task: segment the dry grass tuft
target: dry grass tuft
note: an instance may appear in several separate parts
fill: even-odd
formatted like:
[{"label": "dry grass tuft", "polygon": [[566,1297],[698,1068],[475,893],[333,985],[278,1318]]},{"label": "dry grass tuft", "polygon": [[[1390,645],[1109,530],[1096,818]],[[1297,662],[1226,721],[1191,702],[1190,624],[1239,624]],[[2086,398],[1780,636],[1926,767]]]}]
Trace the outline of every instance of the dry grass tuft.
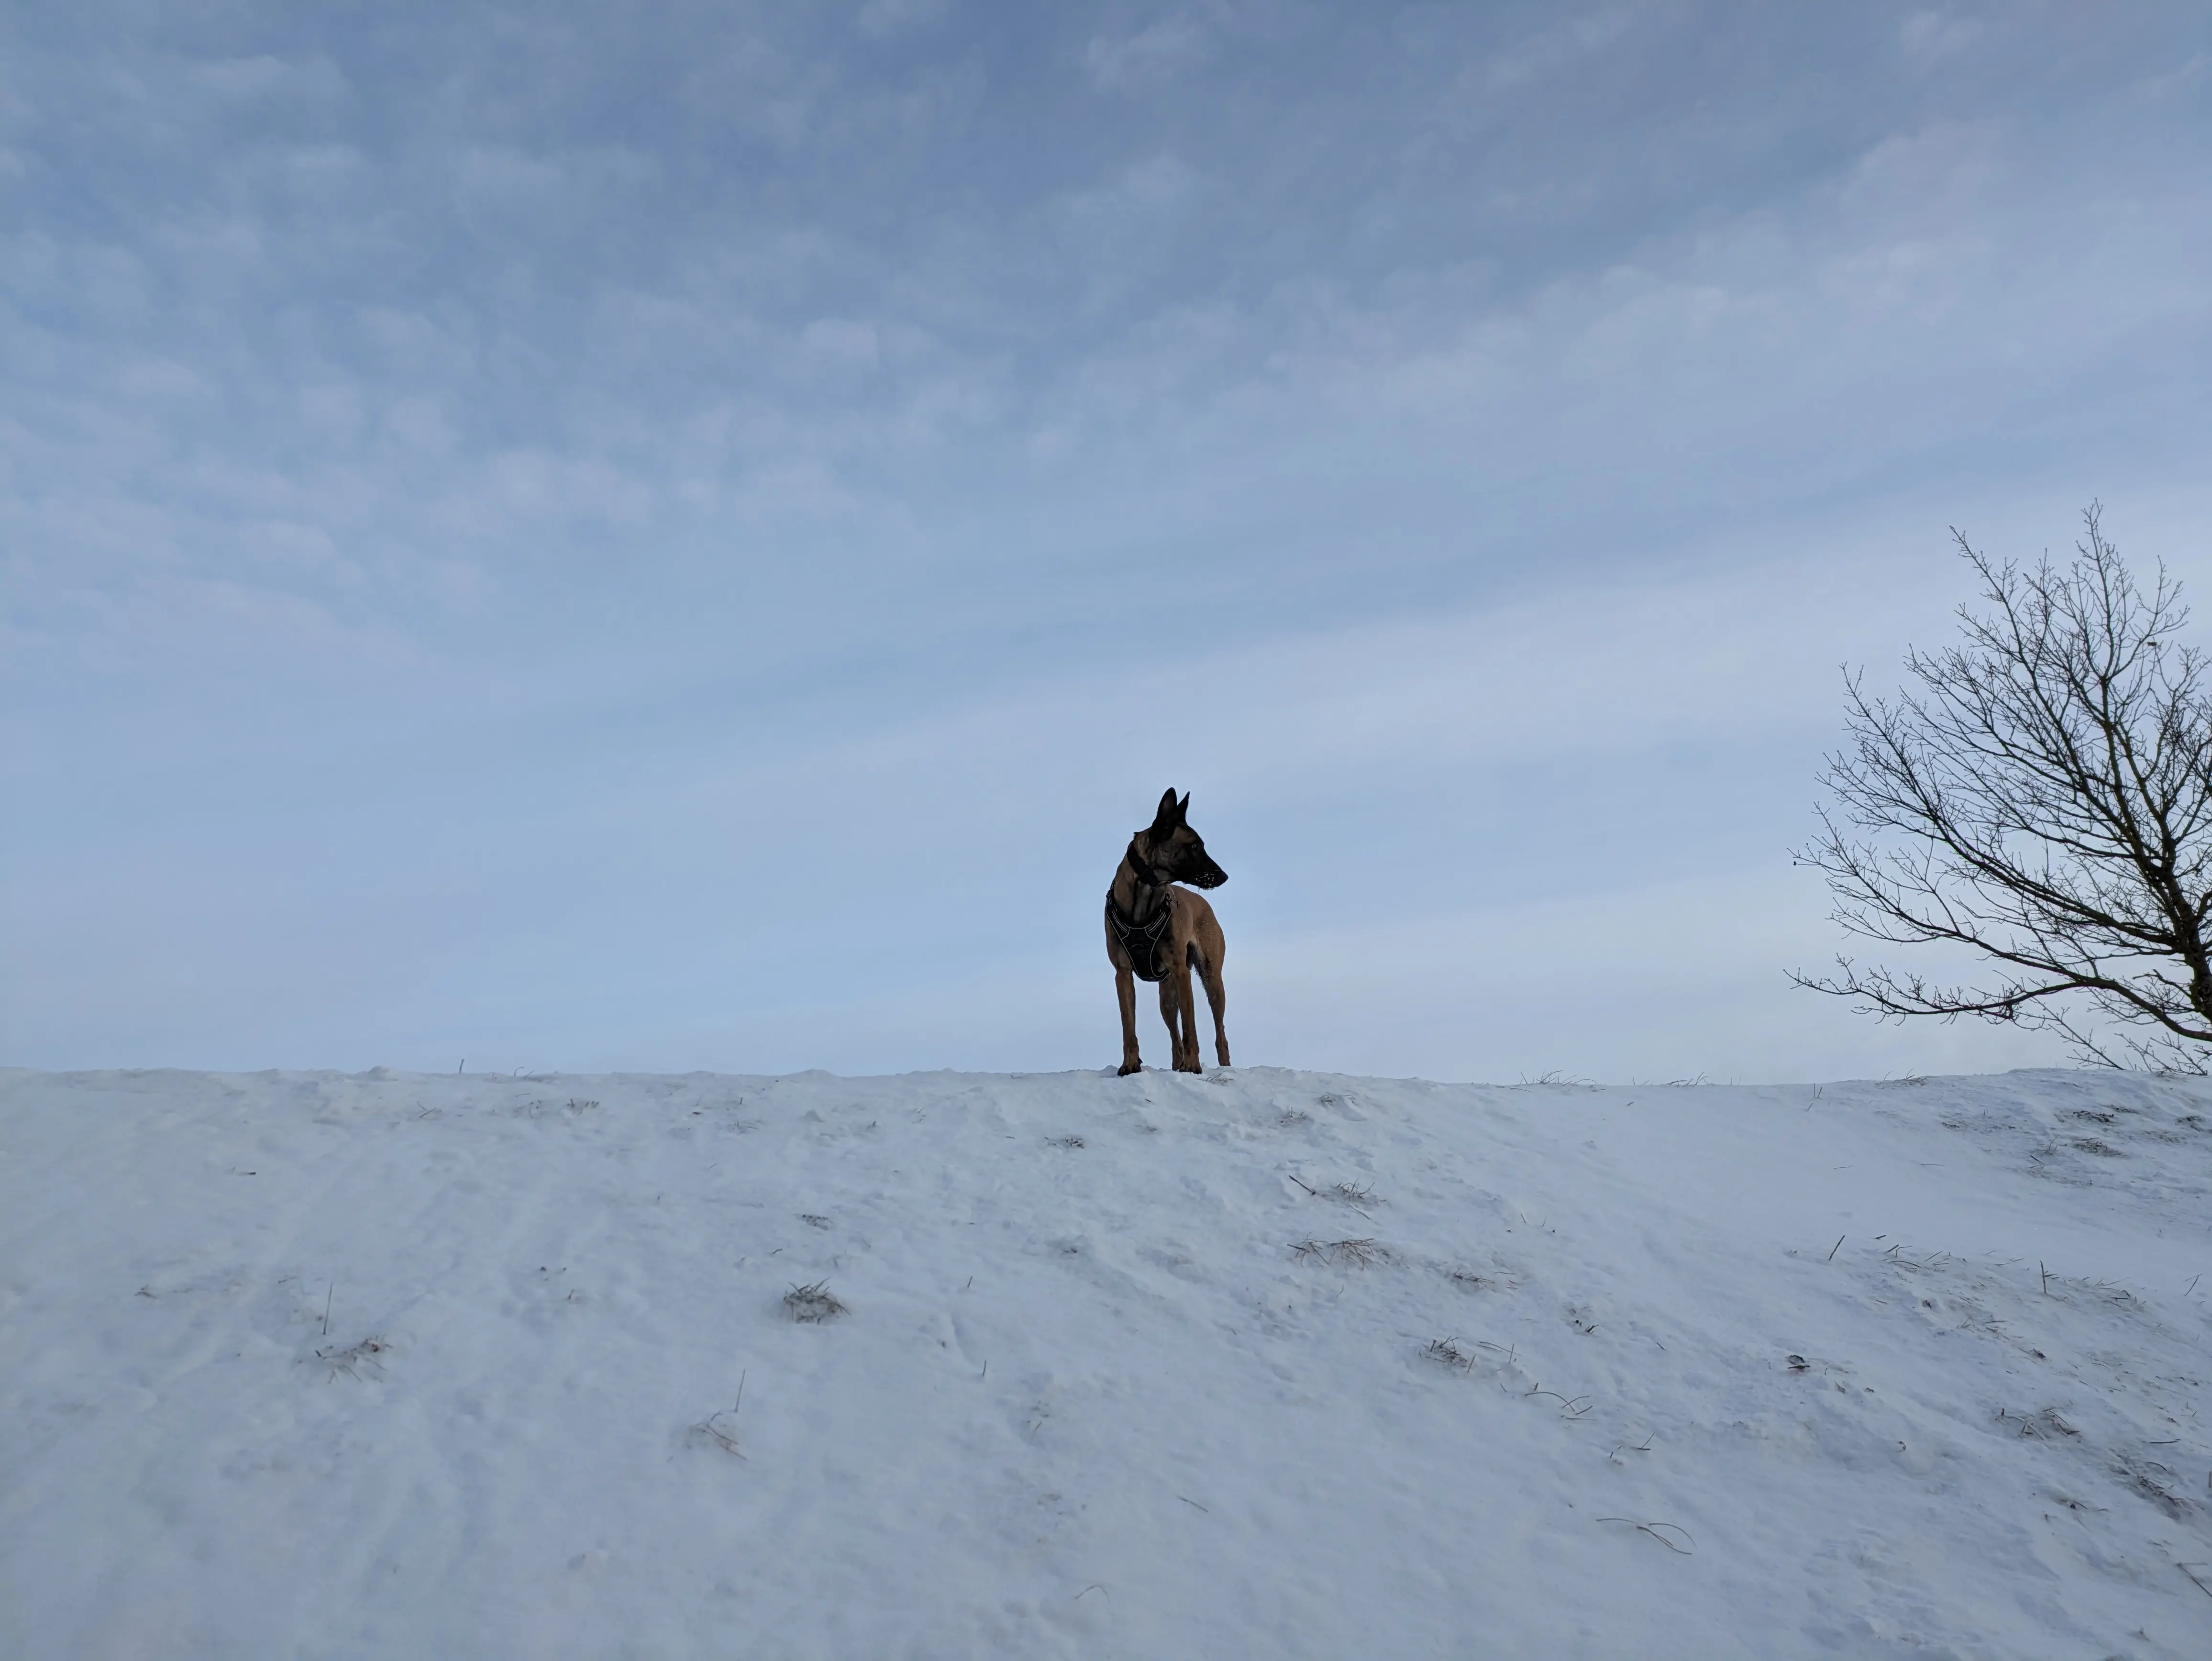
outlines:
[{"label": "dry grass tuft", "polygon": [[828,1291],[826,1281],[802,1286],[794,1286],[781,1300],[784,1307],[798,1323],[809,1323],[825,1322],[848,1312],[848,1306]]},{"label": "dry grass tuft", "polygon": [[1462,1266],[1453,1266],[1445,1269],[1446,1277],[1455,1285],[1466,1291],[1480,1292],[1510,1289],[1514,1283],[1509,1276],[1498,1273],[1483,1274]]},{"label": "dry grass tuft", "polygon": [[1374,1195],[1371,1184],[1357,1184],[1348,1182],[1338,1182],[1317,1189],[1293,1173],[1288,1173],[1291,1182],[1310,1197],[1327,1199],[1343,1203],[1364,1214],[1364,1206],[1380,1202]]},{"label": "dry grass tuft", "polygon": [[377,1359],[392,1347],[379,1336],[370,1336],[349,1346],[323,1348],[314,1352],[315,1359],[329,1368],[329,1379],[334,1379],[340,1372],[358,1381],[362,1377],[361,1368],[367,1366],[373,1373],[381,1375],[381,1362]]},{"label": "dry grass tuft", "polygon": [[2046,1408],[2036,1413],[2016,1417],[2001,1407],[1996,1415],[2000,1421],[2018,1424],[2020,1437],[2031,1439],[2051,1440],[2061,1438],[2079,1438],[2081,1432],[2062,1417],[2055,1409]]},{"label": "dry grass tuft", "polygon": [[2116,1467],[2116,1474],[2126,1479],[2129,1487],[2136,1493],[2160,1507],[2168,1515],[2179,1520],[2186,1516],[2191,1508],[2188,1501],[2179,1495],[2175,1471],[2160,1462],[2138,1457],[2123,1458]]},{"label": "dry grass tuft", "polygon": [[1459,1371],[1472,1372],[1475,1357],[1459,1348],[1454,1337],[1431,1341],[1422,1352],[1429,1359]]},{"label": "dry grass tuft", "polygon": [[1325,1242],[1309,1240],[1291,1245],[1292,1256],[1299,1261],[1320,1261],[1362,1269],[1388,1260],[1389,1254],[1370,1237]]},{"label": "dry grass tuft", "polygon": [[689,1434],[690,1440],[710,1442],[726,1452],[741,1460],[744,1459],[737,1435],[737,1418],[741,1410],[745,1374],[741,1372],[740,1384],[732,1409],[714,1413],[691,1427]]},{"label": "dry grass tuft", "polygon": [[746,1457],[742,1451],[736,1434],[734,1415],[725,1412],[718,1412],[690,1427],[689,1436],[696,1442],[709,1444],[741,1460]]}]

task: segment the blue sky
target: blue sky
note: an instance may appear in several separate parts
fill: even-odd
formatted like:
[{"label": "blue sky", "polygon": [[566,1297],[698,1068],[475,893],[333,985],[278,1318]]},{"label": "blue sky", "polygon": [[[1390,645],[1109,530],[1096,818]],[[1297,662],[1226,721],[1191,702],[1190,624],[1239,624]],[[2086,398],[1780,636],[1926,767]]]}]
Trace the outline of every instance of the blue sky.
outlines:
[{"label": "blue sky", "polygon": [[1817,880],[1796,869],[1850,660],[1882,684],[1971,593],[1945,527],[2006,553],[2066,548],[2093,496],[2124,554],[2212,584],[2212,16],[2200,6],[1024,6],[878,0],[854,5],[17,7],[0,25],[1,1057],[18,1064],[896,1069],[1103,1066],[1118,1050],[1097,901],[1126,836],[1173,783],[1219,859],[1238,1060],[1456,1078],[1802,1078],[2037,1063],[2052,1047],[1982,1027],[1882,1028],[1785,983],[1840,945]]}]

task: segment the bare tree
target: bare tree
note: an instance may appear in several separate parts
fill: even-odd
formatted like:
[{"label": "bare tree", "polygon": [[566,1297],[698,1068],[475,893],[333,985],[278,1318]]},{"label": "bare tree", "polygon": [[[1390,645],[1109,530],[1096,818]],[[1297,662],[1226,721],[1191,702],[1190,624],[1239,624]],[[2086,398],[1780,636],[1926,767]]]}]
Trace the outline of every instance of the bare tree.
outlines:
[{"label": "bare tree", "polygon": [[1954,943],[1988,960],[1987,984],[1958,987],[1839,957],[1834,975],[1792,978],[1885,1017],[1972,1015],[2057,1031],[2084,1061],[2206,1073],[2212,1031],[2212,716],[2201,652],[2176,642],[2188,615],[2162,565],[2148,591],[2138,587],[2101,529],[2096,503],[2084,513],[2087,538],[2066,569],[1999,563],[1952,533],[1982,582],[1986,615],[1962,606],[1963,642],[1936,654],[1909,652],[1905,665],[1916,686],[1893,701],[1866,695],[1862,674],[1846,670],[1848,749],[1830,757],[1823,778],[1834,802],[1820,810],[1821,832],[1796,859],[1824,873],[1845,930],[1887,944]]}]

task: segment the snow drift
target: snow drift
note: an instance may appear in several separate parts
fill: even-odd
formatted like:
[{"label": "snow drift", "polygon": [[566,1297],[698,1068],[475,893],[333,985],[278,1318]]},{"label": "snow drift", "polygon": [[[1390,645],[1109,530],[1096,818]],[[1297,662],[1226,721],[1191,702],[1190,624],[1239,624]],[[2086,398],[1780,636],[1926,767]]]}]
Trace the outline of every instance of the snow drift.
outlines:
[{"label": "snow drift", "polygon": [[1184,1076],[558,1077],[0,1073],[0,1651],[12,1656],[768,1657],[2167,1656],[2211,1652],[2212,1086],[2098,1072],[1772,1088],[1440,1086],[1247,1068]]}]

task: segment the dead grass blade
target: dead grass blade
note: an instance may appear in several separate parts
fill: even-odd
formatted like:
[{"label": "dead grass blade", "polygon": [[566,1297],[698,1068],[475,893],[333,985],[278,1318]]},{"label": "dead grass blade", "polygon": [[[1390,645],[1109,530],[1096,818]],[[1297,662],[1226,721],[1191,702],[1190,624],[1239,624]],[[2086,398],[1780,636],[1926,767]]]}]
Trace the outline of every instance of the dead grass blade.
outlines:
[{"label": "dead grass blade", "polygon": [[[1680,1525],[1664,1522],[1645,1522],[1623,1517],[1610,1517],[1595,1519],[1601,1523],[1618,1523],[1629,1524],[1656,1539],[1678,1555],[1694,1555],[1694,1538]],[[1687,1546],[1678,1544],[1668,1536],[1676,1533],[1689,1542]]]}]

